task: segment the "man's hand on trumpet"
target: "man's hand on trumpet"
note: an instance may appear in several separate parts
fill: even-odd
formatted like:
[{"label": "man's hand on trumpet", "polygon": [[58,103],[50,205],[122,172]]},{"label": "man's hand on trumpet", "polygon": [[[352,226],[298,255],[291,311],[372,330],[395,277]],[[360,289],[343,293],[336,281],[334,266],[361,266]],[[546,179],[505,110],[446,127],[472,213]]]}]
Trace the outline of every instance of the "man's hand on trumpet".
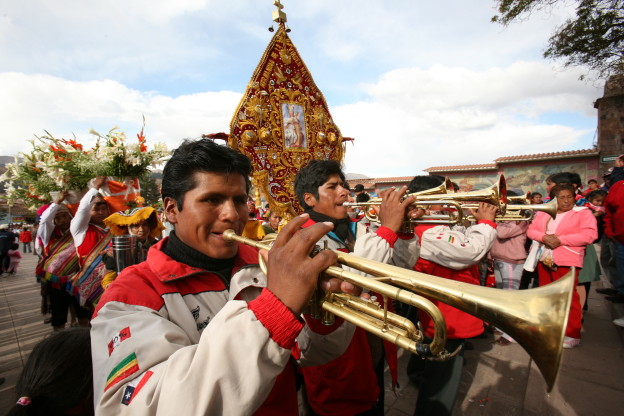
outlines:
[{"label": "man's hand on trumpet", "polygon": [[[336,256],[331,250],[323,250],[313,257],[310,256],[316,244],[323,236],[333,229],[333,223],[321,222],[301,230],[301,226],[310,218],[306,213],[289,222],[279,233],[269,252],[265,250],[259,250],[267,265],[267,288],[289,308],[294,314],[299,315],[303,310],[317,287],[318,278],[322,271],[336,263]],[[322,279],[320,288],[326,291],[341,291],[358,296],[361,292],[360,288],[336,278]]]},{"label": "man's hand on trumpet", "polygon": [[483,202],[480,202],[477,209],[471,209],[471,212],[477,222],[481,220],[486,220],[494,222],[495,220],[498,209],[495,205]]},{"label": "man's hand on trumpet", "polygon": [[407,191],[407,186],[403,186],[397,190],[394,186],[379,193],[379,196],[382,200],[378,213],[381,225],[390,229],[396,233],[400,231],[404,222],[408,218],[417,218],[425,213],[419,211],[413,204],[417,199],[413,196],[403,199]]}]

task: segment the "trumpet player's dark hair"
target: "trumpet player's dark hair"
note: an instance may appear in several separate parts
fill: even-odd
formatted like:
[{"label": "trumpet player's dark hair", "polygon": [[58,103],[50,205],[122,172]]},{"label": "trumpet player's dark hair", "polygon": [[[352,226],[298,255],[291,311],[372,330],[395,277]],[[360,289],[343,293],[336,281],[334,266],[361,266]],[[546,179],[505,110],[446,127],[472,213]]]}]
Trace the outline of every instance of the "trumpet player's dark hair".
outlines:
[{"label": "trumpet player's dark hair", "polygon": [[183,208],[184,194],[196,187],[195,172],[220,173],[228,174],[237,173],[244,177],[248,193],[250,188],[250,176],[252,169],[249,159],[244,155],[227,147],[217,144],[209,139],[191,140],[187,139],[174,151],[171,158],[166,164],[163,170],[163,176],[161,190],[163,200],[167,197],[174,199],[180,212]]},{"label": "trumpet player's dark hair", "polygon": [[362,192],[356,196],[356,202],[359,203],[368,202],[370,199],[370,195],[369,195],[366,193]]},{"label": "trumpet player's dark hair", "polygon": [[548,177],[547,180],[556,184],[571,184],[579,188],[582,184],[580,176],[578,173],[570,172],[558,172],[560,173],[553,174]]},{"label": "trumpet player's dark hair", "polygon": [[408,192],[411,193],[418,192],[434,188],[445,182],[445,178],[439,175],[421,175],[419,176],[415,176],[411,181],[408,186]]},{"label": "trumpet player's dark hair", "polygon": [[[335,174],[339,175],[342,181],[346,182],[345,176],[339,163],[333,160],[311,160],[309,164],[298,172],[295,179],[294,188],[299,202],[304,209],[311,209],[304,201],[304,195],[308,193],[312,194],[317,200],[319,197],[318,188],[326,182],[330,176]],[[345,182],[345,188],[349,189]]]}]

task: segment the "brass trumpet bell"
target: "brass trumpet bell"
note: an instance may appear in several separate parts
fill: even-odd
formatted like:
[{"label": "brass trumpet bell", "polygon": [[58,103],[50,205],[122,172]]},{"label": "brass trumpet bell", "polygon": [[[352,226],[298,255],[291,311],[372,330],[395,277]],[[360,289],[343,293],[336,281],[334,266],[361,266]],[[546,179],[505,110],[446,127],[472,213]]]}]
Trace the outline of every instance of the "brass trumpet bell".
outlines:
[{"label": "brass trumpet bell", "polygon": [[[329,276],[338,278],[377,293],[384,297],[384,305],[388,305],[388,297],[416,307],[430,315],[435,325],[435,334],[431,344],[423,344],[421,331],[414,332],[411,325],[383,308],[377,310],[346,294],[328,294],[321,302],[321,308],[343,318],[381,338],[389,341],[413,353],[443,360],[453,356],[444,350],[446,335],[446,327],[444,318],[439,310],[428,298],[442,302],[470,314],[495,326],[513,337],[529,354],[535,362],[547,383],[547,390],[552,391],[560,364],[563,342],[575,282],[573,269],[558,281],[539,288],[519,291],[509,291],[479,286],[450,280],[374,261],[334,250],[339,263],[375,277],[366,277],[335,266],[329,267],[323,272]],[[223,233],[223,238],[229,241],[236,241],[261,249],[270,249],[269,245],[239,236],[231,229]]]},{"label": "brass trumpet bell", "polygon": [[532,219],[534,212],[545,212],[554,219],[557,214],[557,199],[554,198],[546,204],[516,205],[507,205],[505,215],[500,216],[500,219],[497,215],[496,221],[528,221]]}]

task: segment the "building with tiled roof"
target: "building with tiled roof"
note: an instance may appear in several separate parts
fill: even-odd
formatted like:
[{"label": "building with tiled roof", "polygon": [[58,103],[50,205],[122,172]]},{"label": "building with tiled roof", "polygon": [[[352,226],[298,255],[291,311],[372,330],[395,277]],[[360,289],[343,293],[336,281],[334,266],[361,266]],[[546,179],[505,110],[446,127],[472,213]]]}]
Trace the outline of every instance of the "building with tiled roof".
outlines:
[{"label": "building with tiled roof", "polygon": [[414,176],[405,176],[401,177],[370,178],[357,178],[349,179],[347,176],[347,182],[352,190],[356,185],[361,184],[364,186],[364,191],[370,194],[376,194],[382,190],[393,186],[397,187],[410,184],[409,183]]},{"label": "building with tiled roof", "polygon": [[524,194],[529,191],[545,193],[544,184],[547,177],[552,174],[565,171],[577,172],[585,184],[588,179],[596,179],[601,180],[601,173],[599,167],[599,152],[597,148],[588,149],[535,154],[508,156],[497,158],[494,163],[469,165],[443,166],[431,167],[423,170],[428,173],[448,177],[460,187],[460,191],[469,191],[486,187],[496,182],[499,175],[505,175],[508,189]]}]

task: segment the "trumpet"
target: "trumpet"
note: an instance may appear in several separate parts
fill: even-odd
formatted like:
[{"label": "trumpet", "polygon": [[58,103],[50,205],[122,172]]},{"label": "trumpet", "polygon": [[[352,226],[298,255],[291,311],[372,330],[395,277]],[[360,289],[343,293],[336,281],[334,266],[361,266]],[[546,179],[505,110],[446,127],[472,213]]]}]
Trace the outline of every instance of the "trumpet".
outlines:
[{"label": "trumpet", "polygon": [[[424,208],[436,205],[444,206],[448,214],[440,214],[426,215],[416,219],[406,219],[403,228],[405,232],[417,224],[445,224],[449,225],[461,223],[464,219],[463,209],[477,208],[480,201],[492,204],[498,207],[500,212],[504,214],[507,203],[505,178],[502,174],[495,184],[485,189],[460,193],[451,193],[447,191],[453,187],[451,181],[447,178],[443,184],[435,188],[405,195],[403,199],[413,196],[417,198],[416,205]],[[364,203],[344,203],[343,205],[351,207],[366,207],[365,215],[368,220],[376,223],[380,222],[376,208],[381,205],[382,198],[374,198]]]},{"label": "trumpet", "polygon": [[497,216],[495,220],[498,221],[530,221],[533,217],[534,212],[545,212],[554,219],[556,218],[557,210],[557,199],[555,198],[544,204],[539,204],[525,205],[521,204],[507,205],[505,214],[501,216]]},{"label": "trumpet", "polygon": [[[345,202],[343,206],[360,208],[364,208],[365,215],[367,219],[372,222],[380,222],[376,208],[380,206],[382,202],[382,198],[378,197],[374,197],[365,202]],[[432,188],[426,190],[405,195],[402,199],[403,200],[411,196],[420,197],[427,195],[432,195],[454,193],[454,188],[450,179],[446,177],[443,183],[436,187]]]},{"label": "trumpet", "polygon": [[519,204],[526,204],[530,201],[530,197],[531,193],[529,190],[525,195],[515,196],[508,196],[507,198],[509,203],[513,202]]},{"label": "trumpet", "polygon": [[[466,213],[469,209],[477,209],[480,202],[488,203],[499,207],[495,218],[495,222],[520,221],[528,221],[532,219],[534,212],[539,211],[545,212],[553,218],[556,218],[557,204],[555,199],[547,204],[524,205],[520,204],[508,204],[512,201],[520,201],[519,197],[507,197],[505,177],[501,175],[496,184],[484,189],[460,193],[448,193],[446,185],[444,184],[426,191],[408,194],[404,198],[413,196],[417,198],[416,205],[420,207],[441,206],[446,213],[425,215],[417,219],[406,219],[402,227],[402,231],[410,232],[416,224],[441,224],[450,225],[459,224],[465,221],[475,221],[476,219],[473,215]],[[374,198],[365,203],[345,203],[344,206],[357,207],[366,207],[365,215],[368,220],[376,223],[380,222],[376,208],[381,205],[382,198]]]},{"label": "trumpet", "polygon": [[[493,325],[510,335],[526,350],[535,362],[546,382],[548,391],[552,391],[559,368],[563,342],[574,286],[574,269],[556,282],[538,288],[512,292],[454,281],[374,261],[334,250],[339,263],[374,277],[365,277],[333,265],[324,270],[325,275],[338,278],[380,294],[385,301],[382,307],[347,294],[329,293],[324,295],[320,301],[321,309],[336,315],[373,334],[413,353],[439,360],[450,359],[457,351],[449,354],[444,348],[446,337],[446,326],[444,318],[439,310],[428,298],[440,301],[472,315]],[[423,343],[424,336],[410,321],[387,310],[389,298],[417,307],[430,315],[435,326],[433,341],[429,344]],[[224,240],[238,242],[261,249],[270,250],[270,245],[239,236],[231,229],[223,233]]]}]

